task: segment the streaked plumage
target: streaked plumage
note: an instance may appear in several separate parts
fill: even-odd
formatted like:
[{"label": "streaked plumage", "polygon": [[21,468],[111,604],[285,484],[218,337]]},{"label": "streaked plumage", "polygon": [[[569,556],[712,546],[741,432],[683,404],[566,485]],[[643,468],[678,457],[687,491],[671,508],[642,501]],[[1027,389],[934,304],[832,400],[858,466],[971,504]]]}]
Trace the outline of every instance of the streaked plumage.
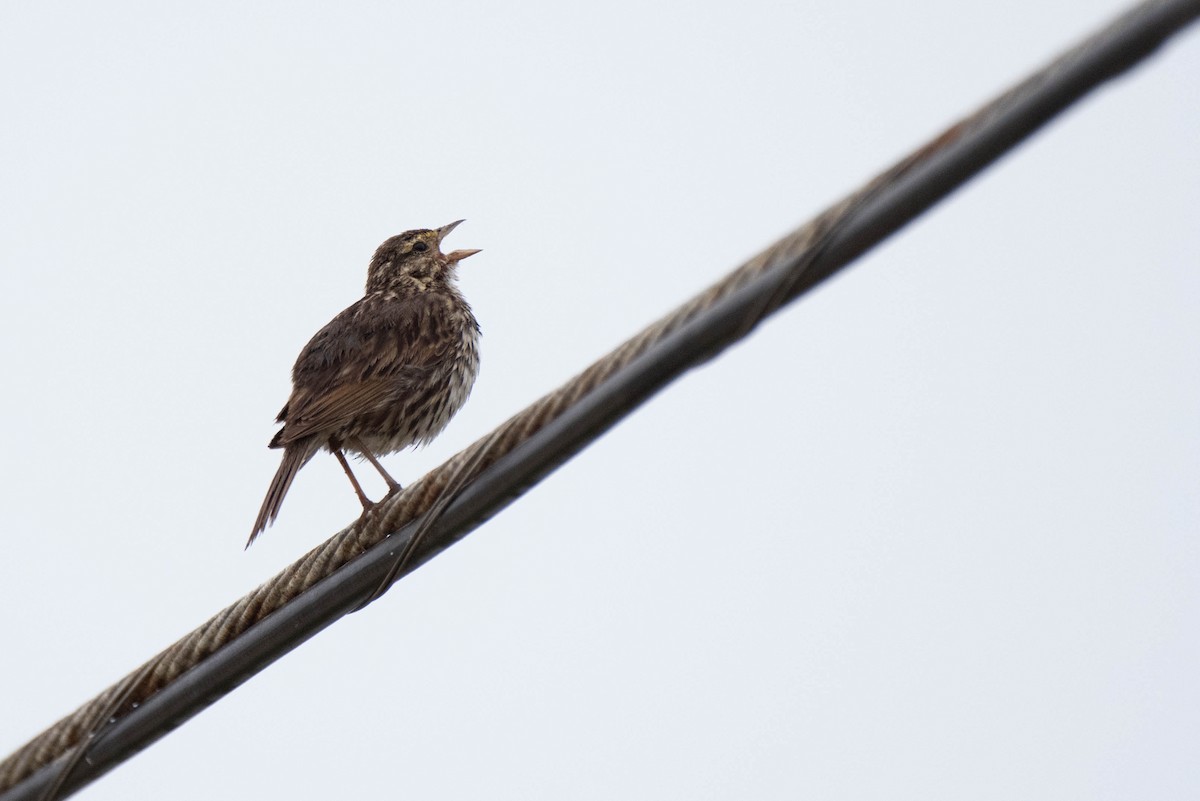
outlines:
[{"label": "streaked plumage", "polygon": [[466,401],[478,371],[478,323],[454,283],[457,263],[478,250],[441,253],[440,242],[460,221],[435,229],[411,230],[387,240],[378,248],[370,264],[365,297],[343,311],[316,334],[304,348],[292,369],[293,392],[276,420],[285,424],[268,445],[285,451],[256,521],[248,545],[277,517],[284,498],[298,471],[323,447],[338,456],[364,506],[369,505],[342,452],[360,453],[375,465],[393,490],[399,486],[373,458],[432,440]]}]

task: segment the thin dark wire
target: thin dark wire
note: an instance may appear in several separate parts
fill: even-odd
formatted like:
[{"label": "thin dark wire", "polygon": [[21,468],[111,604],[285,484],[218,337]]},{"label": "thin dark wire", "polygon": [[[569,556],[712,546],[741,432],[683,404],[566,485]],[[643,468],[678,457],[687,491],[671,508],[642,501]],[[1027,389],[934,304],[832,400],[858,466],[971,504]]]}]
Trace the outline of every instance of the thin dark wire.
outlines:
[{"label": "thin dark wire", "polygon": [[478,474],[486,457],[498,436],[498,429],[489,436],[487,445],[477,450],[473,457],[458,466],[432,506],[421,517],[416,528],[386,574],[372,593],[360,604],[351,611],[360,612],[386,593],[396,578],[407,565],[428,532],[441,517],[445,510],[461,493]]},{"label": "thin dark wire", "polygon": [[808,275],[809,268],[827,254],[831,245],[843,234],[857,212],[869,201],[879,195],[889,185],[881,183],[853,199],[842,214],[816,236],[793,270],[780,272],[776,286],[772,291],[763,295],[762,301],[754,312],[747,315],[742,326],[730,334],[726,342],[731,343],[744,338],[768,317],[784,305]]},{"label": "thin dark wire", "polygon": [[158,658],[148,661],[142,668],[126,677],[109,703],[100,708],[95,716],[87,725],[78,745],[73,749],[55,778],[47,787],[40,801],[58,801],[61,792],[81,762],[86,759],[101,732],[114,721],[116,716],[123,709],[135,690],[157,667],[162,657],[161,653]]}]

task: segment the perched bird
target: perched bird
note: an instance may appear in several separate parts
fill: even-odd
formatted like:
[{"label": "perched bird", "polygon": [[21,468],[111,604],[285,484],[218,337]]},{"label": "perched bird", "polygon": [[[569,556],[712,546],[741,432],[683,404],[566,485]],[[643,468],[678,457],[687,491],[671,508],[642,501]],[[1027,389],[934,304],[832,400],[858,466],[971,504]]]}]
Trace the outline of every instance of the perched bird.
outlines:
[{"label": "perched bird", "polygon": [[432,440],[467,400],[479,367],[479,325],[455,283],[458,263],[479,250],[458,250],[443,255],[439,245],[462,220],[434,229],[411,230],[387,239],[376,251],[369,266],[364,297],[336,316],[307,343],[292,369],[293,393],[276,419],[284,425],[268,445],[284,450],[282,462],[271,484],[246,547],[278,516],[284,498],[297,473],[322,447],[335,454],[365,509],[372,505],[349,466],[344,452],[361,455],[375,467],[393,492],[400,488],[376,457]]}]

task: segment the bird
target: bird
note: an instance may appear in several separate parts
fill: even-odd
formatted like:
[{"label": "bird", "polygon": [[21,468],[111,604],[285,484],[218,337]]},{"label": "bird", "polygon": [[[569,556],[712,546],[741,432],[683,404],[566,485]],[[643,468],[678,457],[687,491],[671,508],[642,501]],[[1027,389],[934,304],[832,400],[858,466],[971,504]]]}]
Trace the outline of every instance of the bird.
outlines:
[{"label": "bird", "polygon": [[284,499],[299,470],[323,448],[338,459],[365,511],[373,505],[352,471],[345,454],[362,456],[378,471],[388,485],[389,495],[402,487],[381,465],[379,457],[411,446],[427,444],[442,431],[467,400],[478,374],[480,325],[456,284],[458,263],[481,251],[472,249],[441,253],[441,241],[464,220],[459,220],[438,228],[410,230],[387,239],[377,248],[369,264],[364,296],[330,320],[303,348],[292,369],[292,393],[275,421],[283,424],[267,447],[283,450],[282,461],[270,485],[249,538],[246,548],[278,517]]}]

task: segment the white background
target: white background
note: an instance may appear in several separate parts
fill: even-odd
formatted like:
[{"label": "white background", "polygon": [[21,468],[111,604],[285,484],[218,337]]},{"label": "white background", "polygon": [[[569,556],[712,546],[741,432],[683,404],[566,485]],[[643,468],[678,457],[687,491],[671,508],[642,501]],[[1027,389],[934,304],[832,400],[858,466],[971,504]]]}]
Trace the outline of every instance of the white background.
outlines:
[{"label": "white background", "polygon": [[[1135,72],[1096,94],[947,202],[717,360],[683,379],[491,522],[360,614],[344,619],[88,789],[85,798],[896,799],[1185,797],[1200,782],[1200,343],[1200,38],[1193,29]],[[462,286],[483,325],[483,368],[470,403],[434,445],[387,459],[402,482],[416,478],[877,171],[1108,20],[1125,4],[1105,1],[747,3],[730,4],[302,4],[6,3],[0,28],[0,346],[4,447],[0,449],[0,751],[5,754],[355,518],[359,507],[333,458],[320,456],[298,478],[277,525],[247,553],[241,549],[280,455],[266,448],[297,351],[332,315],[359,297],[370,252],[391,233],[468,218],[447,244],[484,250],[462,266]]]}]

